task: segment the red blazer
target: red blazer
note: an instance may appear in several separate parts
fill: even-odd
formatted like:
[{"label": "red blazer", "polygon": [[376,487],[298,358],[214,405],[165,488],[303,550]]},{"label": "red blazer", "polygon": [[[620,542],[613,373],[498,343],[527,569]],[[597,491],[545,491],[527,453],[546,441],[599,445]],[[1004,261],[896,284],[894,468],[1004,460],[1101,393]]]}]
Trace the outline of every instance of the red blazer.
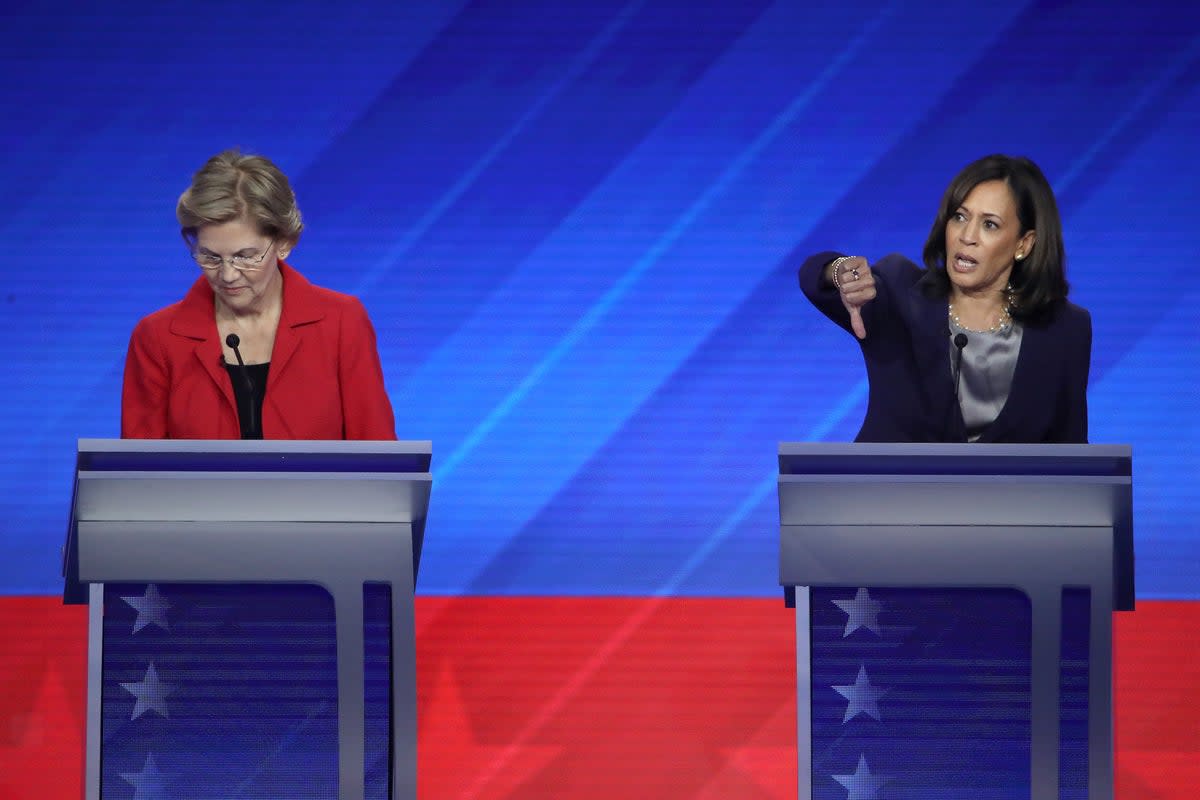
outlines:
[{"label": "red blazer", "polygon": [[[265,439],[335,440],[395,440],[394,413],[385,390],[374,330],[361,302],[354,297],[315,286],[282,261],[283,307],[274,343],[261,418]],[[181,301],[142,318],[132,333],[125,366],[122,400],[122,437],[131,438],[239,439],[240,431],[232,385],[224,364],[215,318],[213,290],[202,276]]]}]

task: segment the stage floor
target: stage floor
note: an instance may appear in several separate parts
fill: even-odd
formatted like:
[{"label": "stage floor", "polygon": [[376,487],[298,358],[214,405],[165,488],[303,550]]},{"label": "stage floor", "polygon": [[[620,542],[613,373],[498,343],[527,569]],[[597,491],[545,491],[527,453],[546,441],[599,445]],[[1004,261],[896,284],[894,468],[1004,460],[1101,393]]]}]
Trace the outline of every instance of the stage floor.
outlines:
[{"label": "stage floor", "polygon": [[[422,800],[468,797],[537,799],[654,797],[658,800],[795,797],[794,630],[790,611],[776,601],[725,599],[418,597],[416,605],[420,718],[419,787]],[[83,607],[65,607],[54,597],[0,597],[0,799],[79,800],[81,783],[85,620]],[[1191,800],[1200,781],[1200,637],[1200,602],[1140,601],[1137,612],[1115,615],[1118,785],[1119,800]]]}]

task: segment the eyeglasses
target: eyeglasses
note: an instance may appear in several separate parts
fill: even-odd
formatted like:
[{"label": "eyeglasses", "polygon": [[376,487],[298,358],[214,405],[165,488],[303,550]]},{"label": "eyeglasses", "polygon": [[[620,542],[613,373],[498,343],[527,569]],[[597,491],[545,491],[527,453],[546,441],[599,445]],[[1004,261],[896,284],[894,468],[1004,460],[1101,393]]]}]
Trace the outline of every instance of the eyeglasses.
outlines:
[{"label": "eyeglasses", "polygon": [[234,269],[244,273],[251,273],[262,269],[265,258],[275,244],[274,239],[261,254],[251,256],[235,255],[227,259],[221,256],[212,253],[195,251],[191,253],[193,259],[202,270],[213,271],[221,269],[227,260]]}]

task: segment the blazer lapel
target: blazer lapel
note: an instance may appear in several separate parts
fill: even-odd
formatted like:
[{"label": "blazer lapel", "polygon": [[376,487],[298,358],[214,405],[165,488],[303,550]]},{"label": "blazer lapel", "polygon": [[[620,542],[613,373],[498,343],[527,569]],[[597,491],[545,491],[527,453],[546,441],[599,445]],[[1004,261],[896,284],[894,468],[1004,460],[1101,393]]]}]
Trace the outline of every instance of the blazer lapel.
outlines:
[{"label": "blazer lapel", "polygon": [[171,322],[170,330],[173,334],[195,342],[193,354],[215,385],[236,417],[236,403],[230,381],[224,367],[223,354],[218,337],[214,314],[214,299],[212,290],[205,279],[201,278],[192,287],[181,303],[179,312]]},{"label": "blazer lapel", "polygon": [[919,281],[909,289],[909,311],[912,322],[914,358],[930,413],[926,418],[936,425],[938,420],[945,421],[937,430],[950,441],[965,441],[965,428],[960,409],[954,400],[955,392],[951,369],[949,327],[946,301],[926,295],[923,290],[923,281]]},{"label": "blazer lapel", "polygon": [[1035,325],[1026,325],[1023,329],[1015,367],[1008,397],[998,416],[981,434],[979,442],[1003,441],[1014,425],[1021,412],[1018,406],[1021,398],[1036,396],[1037,392],[1031,388],[1026,388],[1031,381],[1036,381],[1038,375],[1048,374],[1038,365],[1046,351],[1045,344],[1046,329]]},{"label": "blazer lapel", "polygon": [[301,275],[281,260],[279,266],[283,279],[283,305],[274,343],[268,380],[267,397],[271,397],[271,390],[279,383],[294,355],[302,345],[304,327],[322,319],[325,313],[313,286]]}]

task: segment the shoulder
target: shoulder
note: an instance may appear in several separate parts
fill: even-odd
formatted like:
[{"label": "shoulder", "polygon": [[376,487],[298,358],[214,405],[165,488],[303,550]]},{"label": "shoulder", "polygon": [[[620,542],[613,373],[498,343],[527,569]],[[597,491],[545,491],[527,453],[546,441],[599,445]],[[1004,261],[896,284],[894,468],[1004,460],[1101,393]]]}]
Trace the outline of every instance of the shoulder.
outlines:
[{"label": "shoulder", "polygon": [[134,328],[134,335],[164,334],[174,329],[177,324],[186,326],[210,319],[212,314],[212,292],[206,281],[202,277],[194,283],[183,298],[143,317]]},{"label": "shoulder", "polygon": [[136,361],[161,361],[167,358],[170,350],[169,343],[172,337],[170,333],[173,321],[178,316],[180,301],[151,313],[138,320],[129,337],[126,365]]},{"label": "shoulder", "polygon": [[1085,334],[1090,335],[1092,324],[1090,312],[1083,307],[1069,301],[1063,300],[1055,305],[1046,319],[1046,327],[1063,333],[1074,334]]},{"label": "shoulder", "polygon": [[135,326],[134,335],[143,335],[155,332],[168,330],[172,321],[179,316],[182,300],[157,310],[141,318]]},{"label": "shoulder", "polygon": [[1074,324],[1090,326],[1091,322],[1090,312],[1083,307],[1069,301],[1064,301],[1059,312],[1064,319],[1071,320]]},{"label": "shoulder", "polygon": [[293,328],[308,327],[314,331],[314,335],[352,347],[374,341],[375,331],[363,303],[355,296],[314,284],[290,266],[281,263],[284,280],[284,299],[281,323]]},{"label": "shoulder", "polygon": [[898,298],[905,296],[914,290],[921,296],[936,294],[935,288],[932,283],[930,273],[923,267],[918,265],[903,255],[894,253],[884,256],[872,265],[872,271],[876,278],[877,285],[882,283],[883,289]]},{"label": "shoulder", "polygon": [[328,310],[341,314],[365,314],[365,309],[362,303],[356,296],[328,288],[310,284],[313,300]]},{"label": "shoulder", "polygon": [[1084,308],[1068,301],[1064,301],[1061,314],[1066,324],[1070,326],[1071,337],[1077,344],[1080,350],[1086,352],[1090,358],[1092,342],[1092,321],[1090,313]]},{"label": "shoulder", "polygon": [[335,318],[366,319],[366,311],[361,301],[355,296],[314,284],[292,267],[282,264],[280,268],[284,275],[285,285],[284,313],[290,316],[295,315],[294,322],[318,319],[327,315]]},{"label": "shoulder", "polygon": [[926,270],[901,254],[893,253],[885,256],[872,265],[873,271],[882,276],[898,283],[912,285],[919,281],[925,274]]},{"label": "shoulder", "polygon": [[1064,300],[1055,304],[1041,320],[1036,322],[1026,323],[1038,331],[1039,340],[1048,351],[1057,352],[1084,361],[1090,361],[1093,337],[1091,316],[1086,308]]}]

